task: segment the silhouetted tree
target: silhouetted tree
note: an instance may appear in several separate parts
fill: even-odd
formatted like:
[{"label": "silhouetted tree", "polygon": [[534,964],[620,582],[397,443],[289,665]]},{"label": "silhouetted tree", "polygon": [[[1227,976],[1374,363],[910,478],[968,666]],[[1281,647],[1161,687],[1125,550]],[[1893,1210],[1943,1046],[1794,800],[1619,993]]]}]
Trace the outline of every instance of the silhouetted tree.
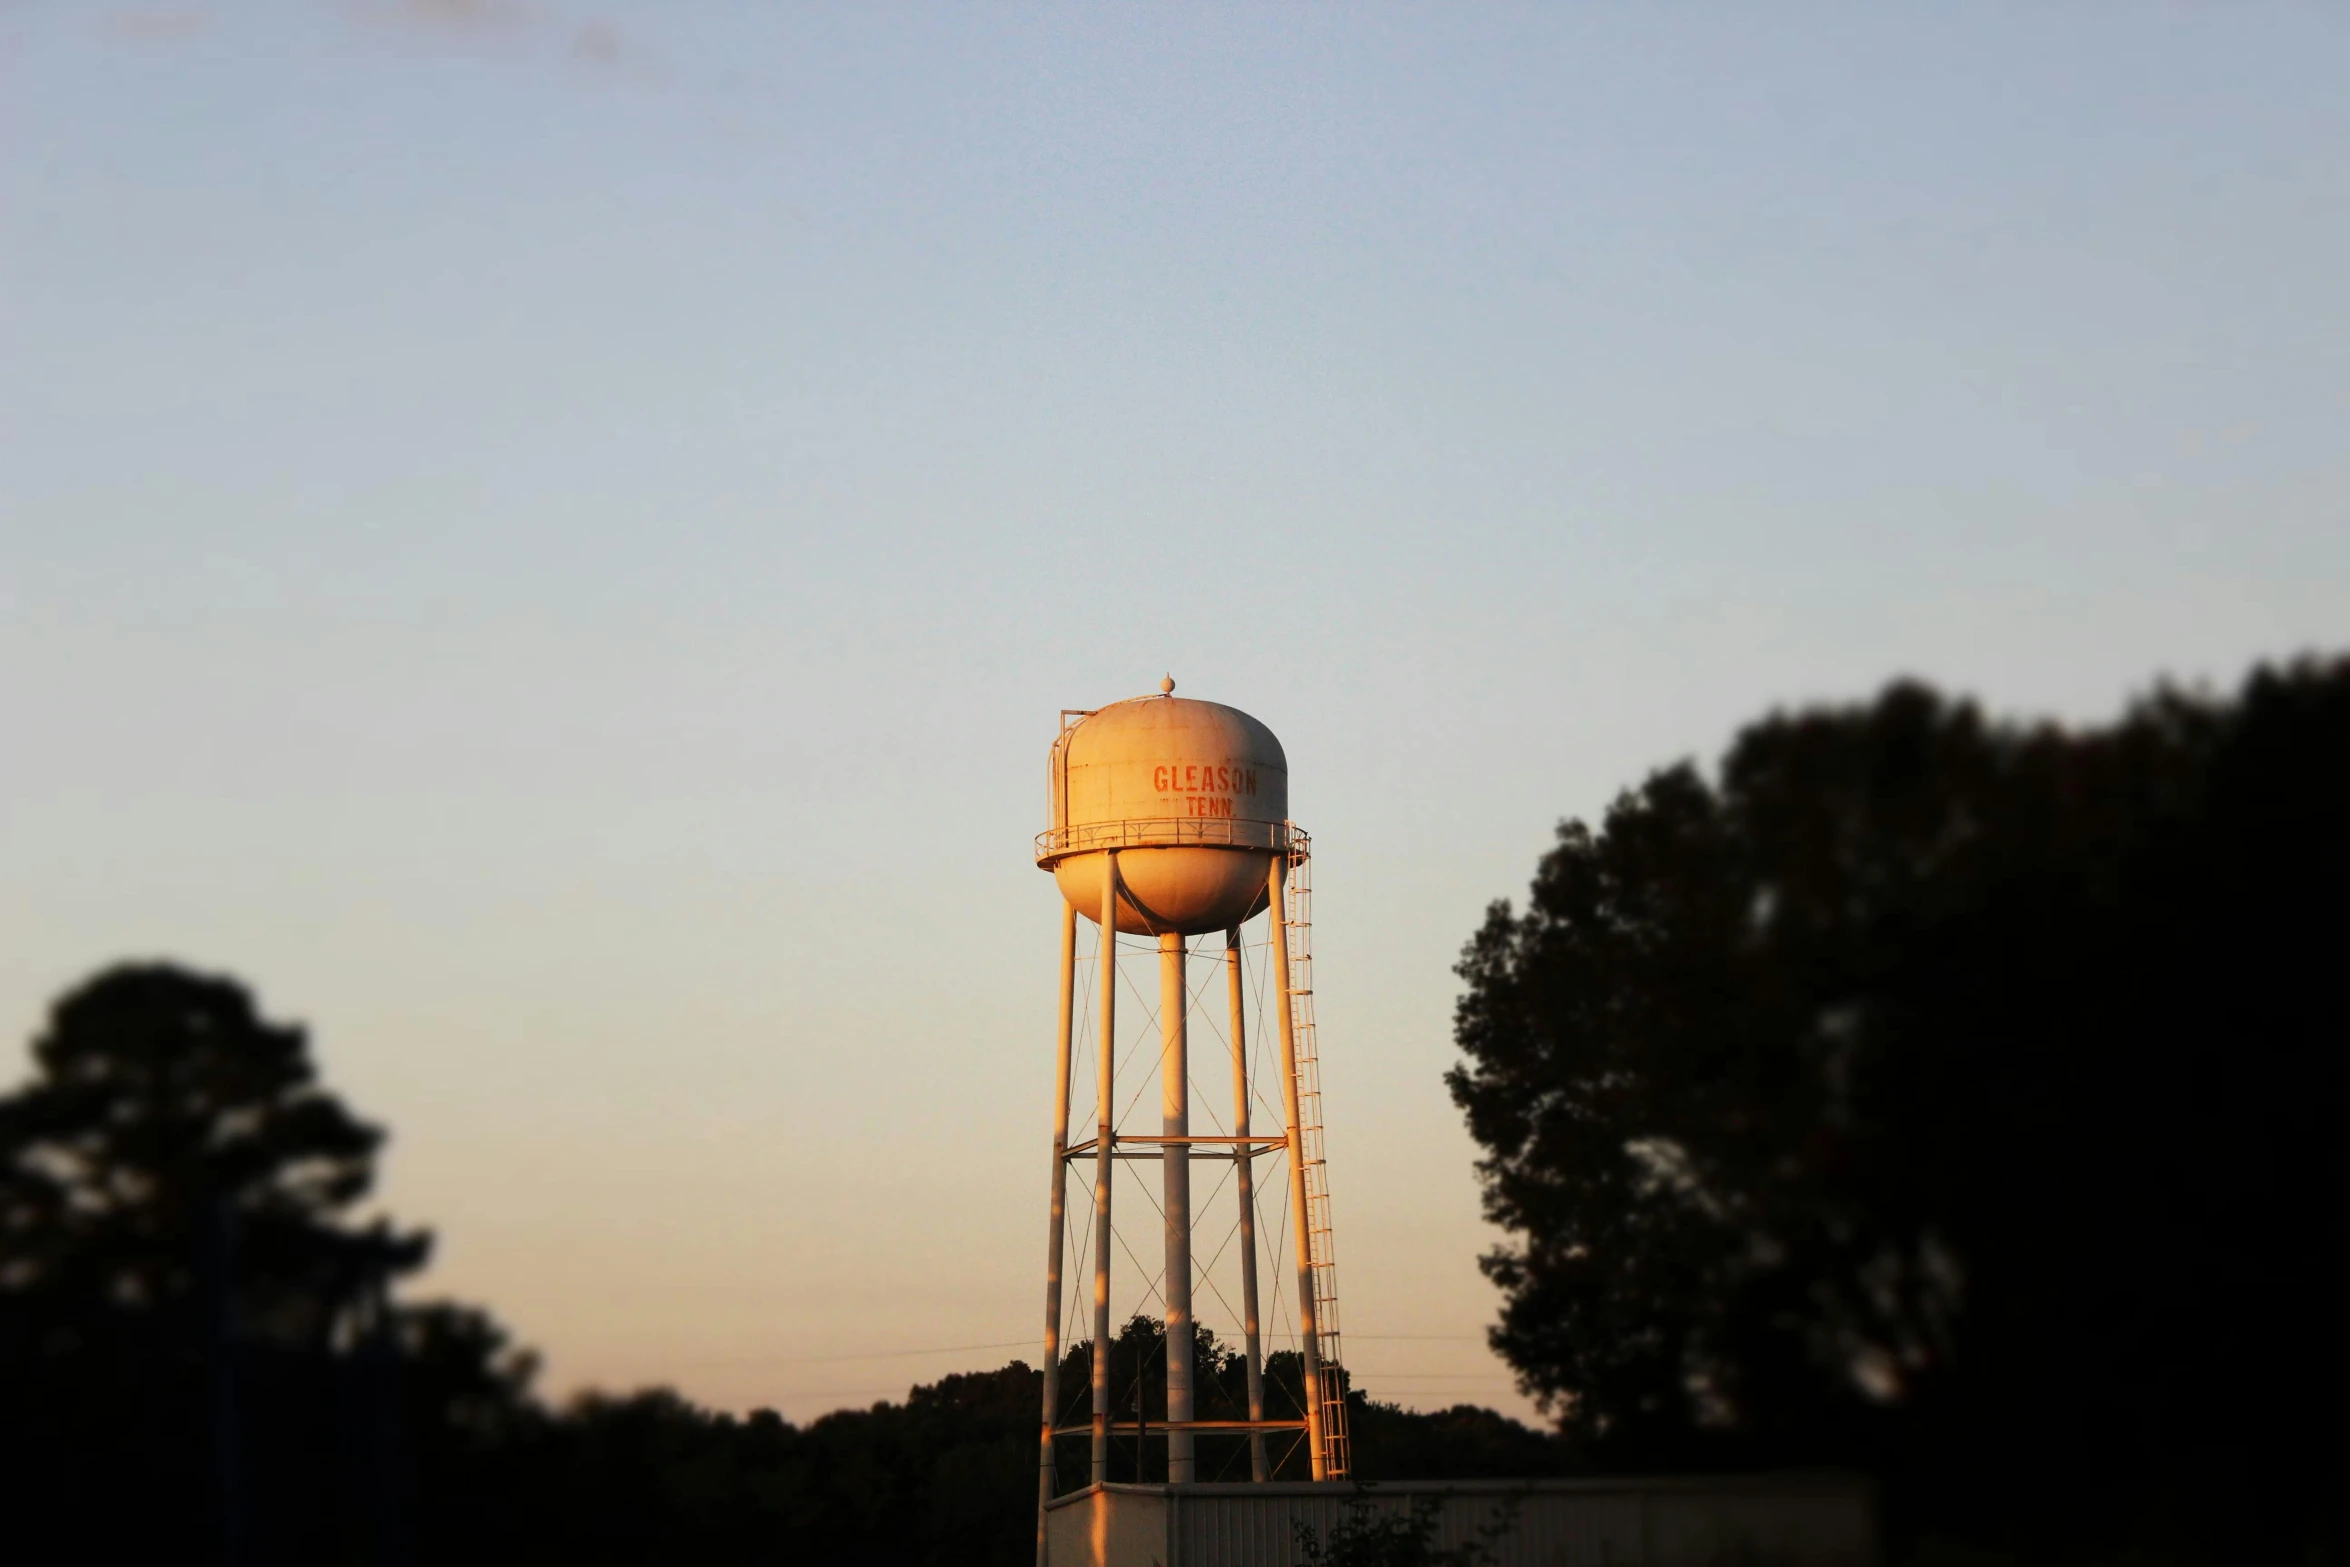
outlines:
[{"label": "silhouetted tree", "polygon": [[355,1334],[363,1320],[380,1321],[389,1282],[425,1260],[425,1237],[347,1218],[369,1189],[380,1136],[317,1086],[302,1030],[266,1021],[237,983],[158,964],[109,970],[59,1000],[34,1048],[35,1078],[0,1103],[0,1414],[11,1481],[24,1487],[17,1521],[51,1520],[98,1555],[159,1547],[184,1555],[208,1539],[224,1561],[331,1560],[378,1543],[356,1520],[396,1511],[389,1407],[369,1389]]},{"label": "silhouetted tree", "polygon": [[512,1344],[504,1328],[484,1311],[446,1301],[398,1306],[391,1315],[388,1355],[376,1358],[368,1369],[390,1382],[398,1418],[393,1428],[392,1479],[397,1511],[391,1521],[417,1563],[525,1561],[546,1532],[541,1505],[557,1501],[530,1489],[545,1468],[541,1454],[557,1424],[530,1394],[537,1358]]},{"label": "silhouetted tree", "polygon": [[1621,1466],[1857,1462],[1886,1474],[1898,1524],[2059,1556],[2130,1538],[2187,1559],[2271,1559],[2338,1541],[2344,1379],[2336,1268],[2350,1234],[2350,1039],[2339,976],[2350,925],[2350,663],[2256,674],[2233,702],[2161,693],[2101,731],[2000,724],[1917,685],[1896,685],[1867,707],[1775,716],[1741,733],[1713,780],[1686,765],[1661,771],[1613,804],[1600,831],[1565,822],[1521,912],[1497,903],[1465,954],[1452,1088],[1480,1145],[1487,1211],[1515,1237],[1485,1263],[1506,1297],[1494,1340],[1585,1458]]}]

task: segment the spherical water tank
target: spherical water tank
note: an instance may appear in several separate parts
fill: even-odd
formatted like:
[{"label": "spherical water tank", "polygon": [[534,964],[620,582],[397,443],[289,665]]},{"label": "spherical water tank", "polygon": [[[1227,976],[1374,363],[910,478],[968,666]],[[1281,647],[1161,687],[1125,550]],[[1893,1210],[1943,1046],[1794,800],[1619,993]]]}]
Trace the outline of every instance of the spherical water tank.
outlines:
[{"label": "spherical water tank", "polygon": [[1286,847],[1287,773],[1283,748],[1270,730],[1247,714],[1221,704],[1173,697],[1170,679],[1158,695],[1135,698],[1080,716],[1055,741],[1048,760],[1048,830],[1037,839],[1038,864],[1052,871],[1064,896],[1086,917],[1099,920],[1109,850],[1116,849],[1121,893],[1116,910],[1116,929],[1126,934],[1201,934],[1235,926],[1266,907],[1271,861]]}]

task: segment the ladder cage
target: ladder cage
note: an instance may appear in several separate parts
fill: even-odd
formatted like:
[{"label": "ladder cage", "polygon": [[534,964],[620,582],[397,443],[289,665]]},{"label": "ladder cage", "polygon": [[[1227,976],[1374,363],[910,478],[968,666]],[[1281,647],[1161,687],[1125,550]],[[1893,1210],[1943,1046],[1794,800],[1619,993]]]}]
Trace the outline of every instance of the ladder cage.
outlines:
[{"label": "ladder cage", "polygon": [[1280,913],[1286,930],[1290,969],[1288,984],[1299,1096],[1299,1128],[1306,1200],[1317,1346],[1321,1365],[1320,1396],[1326,1475],[1333,1480],[1347,1477],[1351,1468],[1330,1185],[1325,1149],[1312,980],[1310,842],[1307,834],[1289,822],[1285,907]]}]

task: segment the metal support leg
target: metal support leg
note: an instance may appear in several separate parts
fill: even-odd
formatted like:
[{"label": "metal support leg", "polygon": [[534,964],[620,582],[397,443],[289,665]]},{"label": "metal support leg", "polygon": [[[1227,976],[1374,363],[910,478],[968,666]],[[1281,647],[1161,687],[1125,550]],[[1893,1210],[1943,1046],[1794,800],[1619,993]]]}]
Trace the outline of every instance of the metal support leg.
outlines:
[{"label": "metal support leg", "polygon": [[1116,992],[1116,910],[1118,890],[1117,853],[1106,853],[1099,935],[1100,1020],[1096,1046],[1099,1058],[1095,1187],[1096,1228],[1091,1365],[1091,1482],[1105,1485],[1109,1479],[1111,1390],[1109,1377],[1110,1267],[1114,1241],[1111,1224]]},{"label": "metal support leg", "polygon": [[[1164,1217],[1166,1372],[1167,1410],[1167,1481],[1185,1485],[1196,1480],[1193,1434],[1178,1425],[1194,1419],[1193,1396],[1194,1347],[1189,1166],[1191,1154],[1189,1143],[1170,1141],[1163,1146],[1162,1163]],[[1172,933],[1161,934],[1162,1131],[1168,1138],[1188,1138],[1187,957],[1185,937]]]},{"label": "metal support leg", "polygon": [[1062,911],[1060,1002],[1054,1112],[1042,1383],[1042,1427],[1039,1462],[1037,1544],[1037,1567],[1048,1567],[1045,1507],[1053,1495],[1056,1475],[1054,1428],[1058,1414],[1067,1163],[1066,1158],[1070,1105],[1075,973],[1076,908],[1065,900]]},{"label": "metal support leg", "polygon": [[[1239,1235],[1248,1418],[1252,1423],[1264,1420],[1253,1179],[1253,1151],[1245,1141],[1235,1147],[1239,1211]],[[1234,1106],[1233,1134],[1244,1139],[1250,1135],[1251,1100],[1247,1070],[1245,1032],[1245,985],[1242,971],[1240,930],[1236,925],[1225,932]],[[1256,1430],[1249,1437],[1252,1481],[1265,1482],[1270,1476],[1264,1433]]]},{"label": "metal support leg", "polygon": [[1269,871],[1272,953],[1279,994],[1278,1017],[1284,1102],[1287,1122],[1287,1155],[1297,1275],[1297,1305],[1312,1480],[1326,1479],[1326,1453],[1321,1390],[1321,1367],[1299,1095],[1285,897],[1286,855],[1275,855]]}]

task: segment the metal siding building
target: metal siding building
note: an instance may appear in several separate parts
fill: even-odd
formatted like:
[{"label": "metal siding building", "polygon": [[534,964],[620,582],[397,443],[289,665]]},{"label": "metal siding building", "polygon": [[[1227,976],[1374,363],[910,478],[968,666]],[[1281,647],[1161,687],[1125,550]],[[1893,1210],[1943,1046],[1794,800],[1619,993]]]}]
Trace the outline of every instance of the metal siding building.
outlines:
[{"label": "metal siding building", "polygon": [[1435,1543],[1440,1549],[1469,1544],[1483,1532],[1500,1567],[1870,1567],[1876,1560],[1872,1495],[1866,1482],[1846,1475],[1667,1479],[1408,1482],[1378,1485],[1292,1483],[1099,1486],[1053,1500],[1048,1515],[1051,1567],[1285,1567],[1300,1560],[1299,1527],[1323,1540],[1355,1508],[1401,1517],[1433,1498],[1440,1508]]}]

